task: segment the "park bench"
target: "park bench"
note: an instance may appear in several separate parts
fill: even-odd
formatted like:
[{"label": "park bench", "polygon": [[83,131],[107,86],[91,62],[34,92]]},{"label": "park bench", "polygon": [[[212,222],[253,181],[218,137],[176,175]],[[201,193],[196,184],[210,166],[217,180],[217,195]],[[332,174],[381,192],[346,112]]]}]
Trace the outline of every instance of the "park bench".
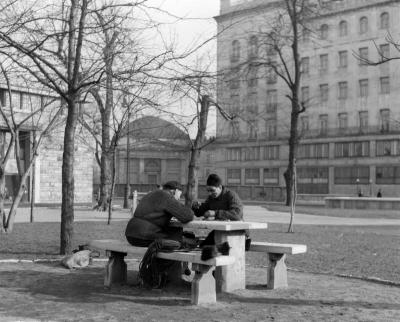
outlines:
[{"label": "park bench", "polygon": [[[207,304],[216,302],[216,283],[212,271],[213,267],[229,265],[235,262],[235,257],[221,255],[206,261],[201,260],[201,253],[198,251],[175,251],[173,252],[158,252],[157,256],[158,258],[181,262],[188,262],[192,263],[192,270],[196,272],[191,285],[191,300],[192,304]],[[127,279],[127,267],[124,258],[127,254],[131,254],[142,257],[148,248],[142,247],[137,247],[130,245],[127,241],[115,240],[94,240],[88,243],[89,248],[93,248],[99,250],[104,250],[109,258],[106,268],[104,283],[105,286],[110,286],[115,283],[126,283]]]},{"label": "park bench", "polygon": [[249,251],[256,252],[262,252],[267,253],[269,263],[268,267],[267,278],[267,288],[272,289],[288,287],[287,276],[287,267],[285,263],[286,254],[299,254],[307,252],[307,246],[300,244],[286,244],[263,242],[252,242]]}]

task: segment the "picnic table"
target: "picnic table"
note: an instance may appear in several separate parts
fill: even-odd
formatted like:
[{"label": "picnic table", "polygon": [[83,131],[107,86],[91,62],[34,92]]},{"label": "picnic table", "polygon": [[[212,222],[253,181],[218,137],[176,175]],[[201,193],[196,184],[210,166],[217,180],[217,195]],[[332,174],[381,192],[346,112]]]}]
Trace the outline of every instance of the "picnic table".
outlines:
[{"label": "picnic table", "polygon": [[261,229],[267,229],[267,223],[250,222],[240,221],[229,221],[207,220],[195,220],[184,224],[177,221],[171,223],[172,226],[179,227],[190,230],[193,229],[200,229],[215,230],[215,242],[218,244],[227,241],[231,248],[229,254],[235,258],[235,262],[230,265],[216,267],[215,275],[217,291],[229,292],[238,289],[245,289],[245,238],[246,230]]}]

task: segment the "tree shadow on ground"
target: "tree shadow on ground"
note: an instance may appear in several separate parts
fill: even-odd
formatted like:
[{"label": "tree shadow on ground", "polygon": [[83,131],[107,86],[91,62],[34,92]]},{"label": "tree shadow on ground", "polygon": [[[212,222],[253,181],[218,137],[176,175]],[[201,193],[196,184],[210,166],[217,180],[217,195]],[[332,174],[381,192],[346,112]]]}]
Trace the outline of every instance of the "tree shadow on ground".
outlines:
[{"label": "tree shadow on ground", "polygon": [[[230,293],[220,300],[229,302],[233,301],[237,301],[241,303],[255,304],[272,305],[299,306],[319,306],[357,308],[379,310],[400,310],[400,303],[391,303],[371,302],[359,300],[349,301],[333,299],[320,300],[316,299],[280,297],[257,296],[251,297],[233,293]],[[255,284],[246,286],[246,289],[255,291],[260,290],[260,291],[265,290],[266,294],[273,291],[267,289],[265,284]]]},{"label": "tree shadow on ground", "polygon": [[20,294],[29,301],[29,298],[52,300],[50,302],[79,303],[106,303],[119,301],[132,302],[138,304],[151,304],[161,306],[169,306],[190,305],[190,289],[184,287],[176,289],[168,288],[160,290],[154,290],[142,288],[137,285],[137,271],[128,270],[128,285],[114,285],[108,288],[103,285],[104,279],[104,267],[88,267],[80,269],[70,270],[62,267],[59,263],[44,262],[32,264],[38,269],[1,270],[0,275],[0,283],[1,287]]}]

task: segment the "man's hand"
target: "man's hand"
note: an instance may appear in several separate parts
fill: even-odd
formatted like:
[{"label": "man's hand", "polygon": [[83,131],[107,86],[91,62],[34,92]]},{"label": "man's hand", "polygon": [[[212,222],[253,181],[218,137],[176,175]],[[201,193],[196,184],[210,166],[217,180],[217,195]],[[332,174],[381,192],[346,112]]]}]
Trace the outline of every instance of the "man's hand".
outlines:
[{"label": "man's hand", "polygon": [[192,204],[192,209],[195,209],[196,210],[200,208],[201,204],[200,202],[196,200],[197,201],[193,201]]},{"label": "man's hand", "polygon": [[213,210],[209,210],[205,212],[204,215],[204,219],[207,220],[211,220],[215,219],[215,213],[217,213]]}]

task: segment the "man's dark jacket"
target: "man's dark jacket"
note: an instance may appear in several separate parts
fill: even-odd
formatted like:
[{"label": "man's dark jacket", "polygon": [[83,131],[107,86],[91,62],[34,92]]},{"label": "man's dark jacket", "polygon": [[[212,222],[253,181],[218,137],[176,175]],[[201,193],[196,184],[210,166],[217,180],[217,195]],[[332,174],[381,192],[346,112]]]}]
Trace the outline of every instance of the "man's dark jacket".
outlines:
[{"label": "man's dark jacket", "polygon": [[126,237],[131,237],[146,240],[154,240],[160,238],[164,238],[168,239],[170,236],[169,224],[172,217],[174,217],[181,222],[184,223],[191,221],[194,217],[193,212],[190,208],[186,207],[174,198],[169,192],[161,190],[156,190],[149,193],[142,198],[137,207],[133,216],[128,223],[125,233]]},{"label": "man's dark jacket", "polygon": [[201,205],[198,209],[194,209],[195,215],[198,217],[203,216],[205,212],[209,210],[213,210],[216,212],[215,217],[216,220],[224,220],[239,221],[243,219],[243,207],[242,202],[239,197],[235,192],[222,187],[222,191],[220,195],[216,198],[209,196]]}]

